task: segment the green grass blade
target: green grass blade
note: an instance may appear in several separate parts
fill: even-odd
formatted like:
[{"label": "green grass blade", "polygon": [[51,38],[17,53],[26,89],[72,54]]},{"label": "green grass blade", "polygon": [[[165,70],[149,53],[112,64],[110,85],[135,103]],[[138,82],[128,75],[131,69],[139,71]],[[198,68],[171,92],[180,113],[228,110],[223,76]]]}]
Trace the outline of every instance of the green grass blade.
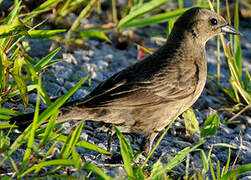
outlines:
[{"label": "green grass blade", "polygon": [[[238,36],[234,36],[234,49],[235,59],[237,67],[239,79],[241,79],[242,71],[242,56],[240,42],[240,37]],[[235,7],[235,13],[234,24],[236,29],[239,30],[239,0],[236,0]]]},{"label": "green grass blade", "polygon": [[234,149],[236,149],[238,148],[234,146],[229,144],[223,143],[219,143],[215,144],[212,145],[216,146],[220,146]]},{"label": "green grass blade", "polygon": [[[18,175],[19,173],[19,171],[17,167],[17,164],[14,163],[16,163],[11,156],[10,157],[7,151],[6,155],[8,158],[8,159],[10,162],[13,168]],[[11,179],[10,178],[10,180],[11,180]]]},{"label": "green grass blade", "polygon": [[32,82],[36,87],[39,91],[40,92],[40,96],[46,105],[49,106],[51,103],[49,96],[48,96],[46,91],[42,84],[42,82],[39,86],[38,83],[38,77],[37,73],[30,63],[31,62],[26,61],[25,66],[26,71],[29,72],[29,73],[31,77]]},{"label": "green grass blade", "polygon": [[[16,90],[12,92],[7,95],[7,98],[10,98],[20,94],[20,90]],[[27,91],[29,92],[37,88],[37,85],[31,85],[27,86]]]},{"label": "green grass blade", "polygon": [[[10,121],[7,121],[8,120],[9,120],[11,116],[5,115],[0,115],[0,121],[1,119],[0,124],[0,129],[10,129],[18,127],[14,125],[10,125],[9,122]],[[6,121],[4,121],[2,120],[6,120]]]},{"label": "green grass blade", "polygon": [[20,92],[20,94],[22,98],[24,105],[25,108],[28,104],[28,93],[26,83],[24,78],[22,74],[22,67],[24,63],[24,59],[21,57],[19,57],[15,60],[13,68],[10,71],[14,80],[15,81]]},{"label": "green grass blade", "polygon": [[80,172],[81,170],[82,160],[80,155],[78,153],[74,145],[72,148],[72,158],[75,162],[75,166]]},{"label": "green grass blade", "polygon": [[30,35],[29,38],[34,39],[48,39],[52,36],[56,34],[62,33],[67,31],[65,30],[67,29],[58,29],[54,30],[32,30],[27,33]]},{"label": "green grass blade", "polygon": [[[231,101],[236,102],[234,103],[238,103],[238,99],[236,98],[235,91],[234,93],[232,89],[225,88],[221,86],[218,85],[219,89],[224,92],[225,95],[231,99]],[[229,105],[229,102],[225,102],[228,103]]]},{"label": "green grass blade", "polygon": [[145,18],[135,19],[126,23],[122,25],[120,25],[120,28],[140,27],[141,27],[153,24],[162,23],[169,21],[171,19],[179,17],[179,16],[185,12],[188,8],[186,8],[184,9],[175,10],[173,11],[159,14],[149,17]]},{"label": "green grass blade", "polygon": [[[105,150],[98,147],[97,146],[82,140],[78,140],[76,143],[76,147],[77,146],[88,149],[99,152],[103,154],[111,154],[111,153]],[[61,142],[65,142],[63,143],[67,142],[67,139],[68,137],[64,135],[62,135],[55,133],[51,133],[50,136],[50,138],[55,138],[55,140]],[[40,134],[39,137],[44,137],[44,134]]]},{"label": "green grass blade", "polygon": [[57,25],[60,22],[62,22],[62,18],[64,18],[68,13],[69,15],[69,12],[73,11],[78,8],[82,6],[82,5],[87,3],[89,1],[81,0],[76,0],[74,1],[70,0],[66,0],[60,9],[58,10],[56,19],[55,21]]},{"label": "green grass blade", "polygon": [[226,174],[228,171],[229,166],[230,162],[231,154],[231,149],[229,146],[229,150],[227,162],[225,168],[224,173],[222,174]]},{"label": "green grass blade", "polygon": [[50,9],[63,0],[48,0],[46,1],[38,7],[34,9],[31,13],[30,12],[28,16],[27,14],[23,20],[24,22],[28,22],[29,21],[34,17],[41,13],[42,12]]},{"label": "green grass blade", "polygon": [[220,81],[220,71],[221,73],[220,68],[220,39],[218,35],[217,38],[217,82],[219,85]]},{"label": "green grass blade", "polygon": [[9,76],[10,75],[6,73],[6,69],[12,67],[10,66],[14,63],[10,61],[9,61],[4,51],[1,47],[0,45],[0,52],[1,68],[1,72],[0,70],[1,76],[0,74],[1,78],[1,83],[0,88],[1,86],[0,93],[1,95],[2,91],[3,90],[7,87],[6,86]]},{"label": "green grass blade", "polygon": [[152,1],[145,3],[139,8],[138,8],[135,10],[129,13],[130,14],[124,17],[124,18],[120,20],[117,26],[117,28],[121,28],[122,26],[136,18],[145,14],[149,12],[154,10],[159,7],[165,3],[169,2],[171,0],[152,0]]},{"label": "green grass blade", "polygon": [[33,166],[25,171],[24,173],[20,174],[19,178],[21,178],[27,174],[32,171],[38,172],[41,168],[48,166],[58,166],[56,165],[65,166],[74,166],[74,162],[75,163],[72,159],[59,159],[55,160],[51,160],[43,162],[40,163]]},{"label": "green grass blade", "polygon": [[[5,113],[6,114],[1,114],[0,112],[0,120],[4,120],[8,120],[11,116]],[[0,122],[1,122],[2,121],[0,121]]]},{"label": "green grass blade", "polygon": [[51,60],[58,52],[61,48],[60,47],[56,49],[46,56],[39,61],[34,67],[35,71],[40,71],[46,67],[47,65]]},{"label": "green grass blade", "polygon": [[[10,36],[15,36],[13,35],[17,36],[21,34],[26,32],[24,25],[20,22],[18,18],[16,18],[9,24],[4,24],[0,26],[0,38],[4,40],[3,41],[8,42],[10,40]],[[6,45],[8,44],[6,43],[1,42],[3,43],[1,45],[5,44]],[[3,39],[6,38],[8,39]]]},{"label": "green grass blade", "polygon": [[109,154],[107,155],[111,154],[111,153],[105,150],[98,147],[97,146],[90,143],[86,142],[82,140],[80,140],[76,143],[76,147],[77,146],[89,149],[95,151],[99,152],[103,154]]},{"label": "green grass blade", "polygon": [[79,35],[82,39],[89,39],[94,38],[104,40],[108,42],[111,42],[107,36],[106,36],[104,32],[97,30],[83,30],[85,31],[81,31],[80,30]]},{"label": "green grass blade", "polygon": [[[217,36],[217,83],[220,84],[220,38],[221,37]],[[217,14],[220,14],[220,0],[217,0],[216,3],[216,10]]]},{"label": "green grass blade", "polygon": [[245,88],[247,91],[247,92],[251,94],[251,76],[248,70],[246,68],[245,75]]},{"label": "green grass blade", "polygon": [[38,62],[37,61],[26,53],[21,51],[20,50],[20,54],[26,58],[24,59],[30,63],[30,64],[34,65]]},{"label": "green grass blade", "polygon": [[248,172],[250,172],[251,170],[251,163],[247,164],[246,164],[234,169],[230,171],[221,178],[220,180],[228,180],[236,177],[241,174]]},{"label": "green grass blade", "polygon": [[178,0],[178,5],[179,9],[182,9],[184,5],[183,2],[183,0]]},{"label": "green grass blade", "polygon": [[[29,134],[28,142],[26,150],[23,158],[21,170],[20,172],[22,173],[24,170],[28,162],[30,155],[32,151],[32,147],[34,142],[35,137],[36,125],[36,124],[38,120],[39,112],[39,107],[40,101],[39,90],[37,93],[37,98],[35,112],[33,122],[31,126],[31,130]],[[41,77],[39,77],[39,81],[38,84],[41,84]]]},{"label": "green grass blade", "polygon": [[41,161],[41,162],[45,162],[52,153],[53,155],[53,149],[54,151],[56,144],[59,142],[54,142],[50,147],[50,148],[46,153]]},{"label": "green grass blade", "polygon": [[166,34],[169,35],[170,35],[175,22],[175,19],[170,19],[168,22],[168,24],[166,28]]},{"label": "green grass blade", "polygon": [[[221,175],[220,171],[221,173],[220,162],[218,159],[217,164],[217,171],[216,169],[217,173],[217,180],[219,180],[221,176]],[[224,167],[223,166],[222,173],[224,171]]]},{"label": "green grass blade", "polygon": [[71,0],[66,0],[63,4],[61,8],[58,10],[56,19],[55,23],[56,22],[57,25],[58,23],[62,18],[64,16],[69,12],[69,7]]},{"label": "green grass blade", "polygon": [[5,20],[5,24],[12,24],[10,23],[14,21],[13,20],[17,17],[20,6],[22,2],[21,0],[17,3],[19,4],[16,4],[15,8],[12,10],[6,18]]},{"label": "green grass blade", "polygon": [[98,0],[91,0],[88,4],[81,12],[77,19],[75,20],[70,29],[67,33],[66,38],[69,39],[70,39],[73,33],[74,32],[79,28],[81,19],[87,18],[90,13],[93,9],[96,4],[97,4]]},{"label": "green grass blade", "polygon": [[24,113],[20,112],[14,110],[8,109],[0,108],[0,114],[11,115],[21,115]]},{"label": "green grass blade", "polygon": [[10,144],[9,132],[6,136],[3,130],[1,130],[0,133],[0,147],[1,153],[6,152],[7,155],[8,151],[7,150]]},{"label": "green grass blade", "polygon": [[20,47],[17,47],[12,55],[9,59],[9,61],[14,61],[17,57],[18,56],[20,51],[19,52]]},{"label": "green grass blade", "polygon": [[209,164],[209,166],[211,174],[213,180],[216,180],[215,173],[213,167],[213,165],[211,161],[211,155],[213,148],[214,145],[213,144],[210,148],[208,155],[208,159],[207,157]]},{"label": "green grass blade", "polygon": [[56,120],[58,116],[58,111],[56,111],[50,118],[45,130],[43,137],[41,140],[40,145],[41,146],[45,145],[48,141],[49,137],[52,132],[55,125]]},{"label": "green grass blade", "polygon": [[192,149],[189,147],[187,147],[185,148],[179,152],[175,156],[171,161],[166,164],[165,169],[171,170],[173,168],[182,162],[183,162],[187,154],[187,153],[191,152],[190,150]]},{"label": "green grass blade", "polygon": [[[164,167],[162,163],[161,163],[159,159],[157,162],[153,164],[151,174],[152,178],[151,176],[151,180],[158,180],[165,179],[166,175],[166,174],[167,173],[162,171]],[[161,171],[163,173],[158,173]]]},{"label": "green grass blade", "polygon": [[[78,179],[80,178],[69,175],[62,175],[52,174],[48,174],[44,176],[39,176],[39,179],[38,177],[31,179],[34,180],[41,180],[50,179],[54,179],[69,180],[80,180]],[[84,177],[83,180],[85,180]]]},{"label": "green grass blade", "polygon": [[200,150],[200,154],[202,161],[203,168],[205,171],[206,173],[209,169],[209,163],[204,151],[202,150]]},{"label": "green grass blade", "polygon": [[131,157],[132,150],[130,146],[127,141],[123,135],[118,129],[115,125],[113,126],[118,137],[120,141],[121,154],[123,159],[124,164],[124,168],[127,174],[128,178],[129,179],[133,179],[134,177],[132,165],[132,155]]},{"label": "green grass blade", "polygon": [[215,171],[214,173],[213,165],[211,161],[211,159],[209,159],[209,164],[211,175],[213,180],[216,180]]},{"label": "green grass blade", "polygon": [[158,171],[152,178],[156,178],[158,175],[162,174],[167,171],[170,170],[182,162],[183,162],[188,153],[192,152],[193,151],[203,144],[206,141],[204,141],[200,143],[191,148],[192,147],[187,147],[177,153],[173,159],[164,166],[165,167],[161,169],[163,170]]},{"label": "green grass blade", "polygon": [[82,123],[81,121],[80,125],[67,136],[67,139],[63,146],[59,155],[62,159],[64,159],[68,158],[72,151],[72,149],[76,144],[78,140],[84,125],[83,121]]},{"label": "green grass blade", "polygon": [[88,170],[92,171],[99,175],[102,179],[107,180],[113,180],[115,179],[108,176],[98,167],[94,165],[89,163],[85,163],[84,168]]},{"label": "green grass blade", "polygon": [[152,178],[152,179],[156,179],[159,175],[166,173],[166,171],[170,170],[182,162],[183,162],[188,152],[189,153],[191,149],[192,148],[188,147],[184,149],[177,153],[173,159],[169,162],[161,169],[157,172],[156,172]]},{"label": "green grass blade", "polygon": [[251,94],[245,91],[245,89],[243,89],[235,80],[233,83],[234,86],[242,96],[246,103],[249,104],[251,103]]},{"label": "green grass blade", "polygon": [[[3,89],[2,84],[3,80],[4,70],[3,71],[4,68],[3,67],[1,55],[4,53],[2,52],[0,52],[0,96],[2,92],[2,87]],[[2,51],[1,48],[0,51]]]},{"label": "green grass blade", "polygon": [[134,174],[135,179],[137,179],[144,180],[145,178],[143,171],[140,167],[136,167],[133,172]]}]

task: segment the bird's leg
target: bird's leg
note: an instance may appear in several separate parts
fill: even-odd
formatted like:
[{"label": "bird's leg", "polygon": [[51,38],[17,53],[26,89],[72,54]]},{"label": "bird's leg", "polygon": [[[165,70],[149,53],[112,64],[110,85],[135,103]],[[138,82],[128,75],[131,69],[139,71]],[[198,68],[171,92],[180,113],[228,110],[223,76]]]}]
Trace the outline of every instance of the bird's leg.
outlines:
[{"label": "bird's leg", "polygon": [[132,147],[135,147],[137,138],[137,135],[135,133],[131,133],[132,142],[130,143],[134,146]]},{"label": "bird's leg", "polygon": [[147,155],[151,152],[152,148],[152,143],[153,145],[154,140],[156,137],[158,133],[159,132],[154,132],[148,135],[145,135],[141,143],[141,148],[140,146],[141,151],[142,151]]},{"label": "bird's leg", "polygon": [[110,152],[111,147],[111,143],[112,129],[112,125],[110,124],[108,128],[107,135],[107,151]]}]

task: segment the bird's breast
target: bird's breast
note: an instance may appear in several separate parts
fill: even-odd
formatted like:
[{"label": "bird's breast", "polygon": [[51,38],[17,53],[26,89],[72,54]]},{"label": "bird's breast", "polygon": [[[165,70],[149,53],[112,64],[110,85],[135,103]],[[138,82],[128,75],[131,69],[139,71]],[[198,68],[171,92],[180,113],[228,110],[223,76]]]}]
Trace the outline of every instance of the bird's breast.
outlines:
[{"label": "bird's breast", "polygon": [[200,54],[203,56],[201,56],[201,60],[196,62],[196,65],[198,69],[197,72],[198,70],[198,80],[194,95],[194,102],[198,99],[202,92],[204,88],[206,82],[207,74],[207,65],[206,56],[205,52]]}]

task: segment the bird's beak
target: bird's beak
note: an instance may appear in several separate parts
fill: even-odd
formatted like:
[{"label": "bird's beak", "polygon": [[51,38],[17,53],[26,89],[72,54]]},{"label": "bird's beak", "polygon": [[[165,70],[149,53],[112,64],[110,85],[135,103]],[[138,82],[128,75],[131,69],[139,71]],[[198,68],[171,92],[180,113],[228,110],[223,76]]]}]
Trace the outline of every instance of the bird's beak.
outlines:
[{"label": "bird's beak", "polygon": [[226,25],[221,27],[221,32],[229,34],[240,35],[242,34],[238,31],[232,26],[228,24]]}]

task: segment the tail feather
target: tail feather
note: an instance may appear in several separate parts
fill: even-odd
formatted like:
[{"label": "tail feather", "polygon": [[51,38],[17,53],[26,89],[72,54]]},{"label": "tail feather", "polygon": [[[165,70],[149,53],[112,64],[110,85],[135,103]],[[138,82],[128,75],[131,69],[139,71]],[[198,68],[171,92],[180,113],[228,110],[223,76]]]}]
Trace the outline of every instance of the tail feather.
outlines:
[{"label": "tail feather", "polygon": [[[120,113],[121,110],[116,110],[114,109],[112,114],[110,109],[102,108],[94,108],[82,107],[84,106],[79,107],[75,105],[75,107],[73,103],[69,103],[64,105],[59,109],[59,114],[56,123],[59,123],[72,120],[83,120],[98,121],[102,121],[105,123],[110,123],[119,124],[124,123],[124,117],[121,118]],[[30,113],[26,114],[13,117],[9,119],[9,123],[17,125],[19,130],[23,131],[24,130],[33,122],[34,117],[34,113]],[[117,121],[113,123],[113,119],[117,119]],[[41,113],[46,109],[44,109],[39,112]]]},{"label": "tail feather", "polygon": [[13,124],[17,125],[19,130],[23,131],[24,130],[33,122],[34,114],[35,113],[27,113],[29,114],[25,114],[13,117],[9,119],[9,124]]}]

